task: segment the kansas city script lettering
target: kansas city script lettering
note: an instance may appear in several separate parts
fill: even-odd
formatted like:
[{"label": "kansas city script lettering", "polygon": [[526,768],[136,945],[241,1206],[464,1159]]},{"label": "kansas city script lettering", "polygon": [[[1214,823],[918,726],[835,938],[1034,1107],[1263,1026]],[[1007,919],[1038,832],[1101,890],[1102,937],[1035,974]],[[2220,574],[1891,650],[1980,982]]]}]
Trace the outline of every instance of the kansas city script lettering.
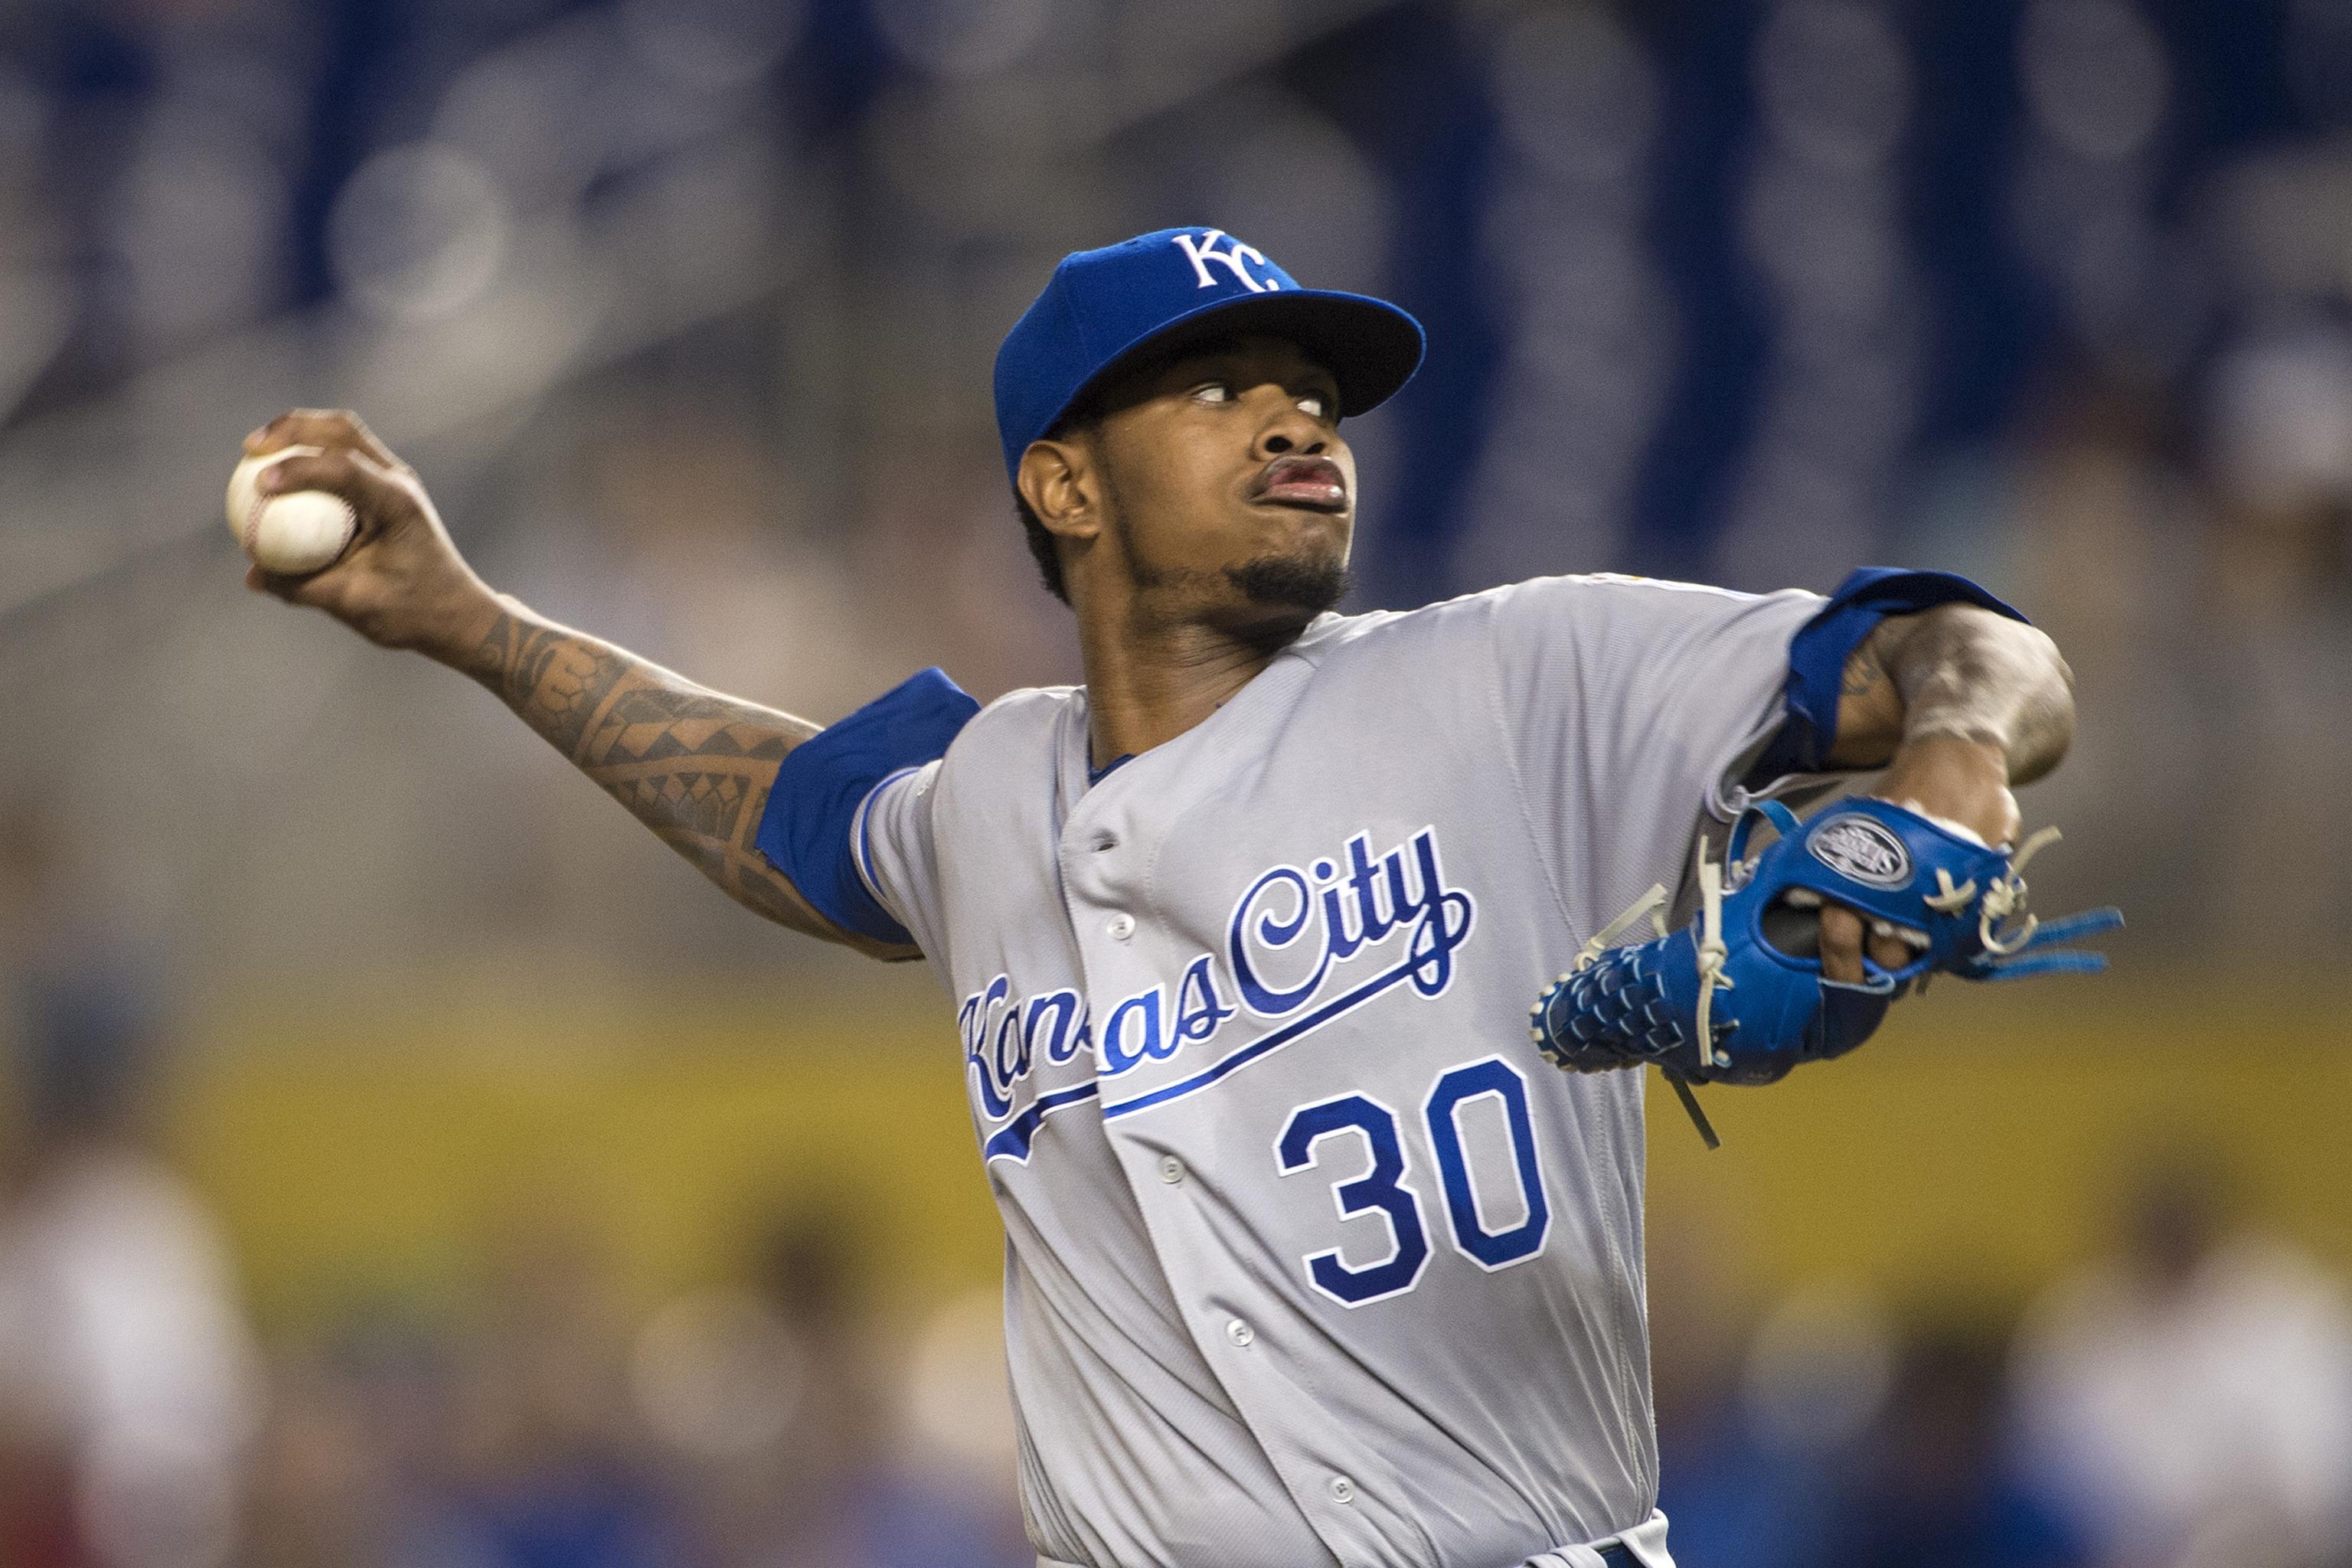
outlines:
[{"label": "kansas city script lettering", "polygon": [[[1446,886],[1436,829],[1425,826],[1402,844],[1375,856],[1368,832],[1352,835],[1338,858],[1270,868],[1252,881],[1229,913],[1223,952],[1194,956],[1176,978],[1119,999],[1097,1025],[1085,997],[1069,988],[1023,999],[1002,973],[960,1005],[959,1029],[977,1101],[992,1122],[1016,1115],[1022,1085],[1041,1063],[1060,1064],[1092,1049],[1098,1079],[1110,1079],[1221,1040],[1237,1017],[1269,1025],[1252,1036],[1256,1046],[1318,1027],[1402,983],[1430,999],[1445,992],[1454,974],[1454,954],[1470,937],[1475,902],[1466,890]],[[1370,972],[1358,960],[1377,953],[1388,963]]]}]

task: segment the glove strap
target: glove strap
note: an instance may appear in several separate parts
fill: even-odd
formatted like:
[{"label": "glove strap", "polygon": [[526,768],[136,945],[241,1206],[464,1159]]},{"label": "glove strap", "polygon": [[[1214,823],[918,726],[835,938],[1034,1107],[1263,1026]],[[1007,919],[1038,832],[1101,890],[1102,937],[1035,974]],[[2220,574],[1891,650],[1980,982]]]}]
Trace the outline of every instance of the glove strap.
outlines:
[{"label": "glove strap", "polygon": [[1661,1068],[1662,1073],[1675,1093],[1680,1102],[1709,1151],[1720,1149],[1720,1141],[1700,1105],[1692,1086],[1677,1072],[1670,1068]]},{"label": "glove strap", "polygon": [[1801,832],[1801,824],[1790,809],[1778,801],[1758,800],[1750,803],[1735,824],[1727,847],[1726,863],[1737,866],[1744,858],[1748,837],[1758,818],[1771,821],[1780,838],[1793,838]]}]

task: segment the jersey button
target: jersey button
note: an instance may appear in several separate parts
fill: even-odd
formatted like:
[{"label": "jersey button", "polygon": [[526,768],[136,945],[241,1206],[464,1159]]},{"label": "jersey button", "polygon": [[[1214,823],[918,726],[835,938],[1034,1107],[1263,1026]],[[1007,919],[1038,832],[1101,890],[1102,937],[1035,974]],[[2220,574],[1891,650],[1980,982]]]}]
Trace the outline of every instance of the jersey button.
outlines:
[{"label": "jersey button", "polygon": [[1345,1476],[1334,1476],[1328,1485],[1329,1494],[1336,1502],[1345,1505],[1352,1503],[1357,1493],[1350,1479]]},{"label": "jersey button", "polygon": [[1181,1183],[1185,1174],[1184,1166],[1179,1158],[1171,1154],[1163,1157],[1159,1165],[1160,1179],[1165,1183],[1172,1184]]},{"label": "jersey button", "polygon": [[1114,915],[1108,922],[1107,928],[1109,934],[1113,939],[1123,942],[1130,938],[1136,928],[1136,922],[1131,914],[1122,911]]},{"label": "jersey button", "polygon": [[1246,1348],[1254,1342],[1255,1333],[1250,1324],[1241,1319],[1234,1319],[1228,1322],[1226,1332],[1230,1341],[1238,1347]]}]

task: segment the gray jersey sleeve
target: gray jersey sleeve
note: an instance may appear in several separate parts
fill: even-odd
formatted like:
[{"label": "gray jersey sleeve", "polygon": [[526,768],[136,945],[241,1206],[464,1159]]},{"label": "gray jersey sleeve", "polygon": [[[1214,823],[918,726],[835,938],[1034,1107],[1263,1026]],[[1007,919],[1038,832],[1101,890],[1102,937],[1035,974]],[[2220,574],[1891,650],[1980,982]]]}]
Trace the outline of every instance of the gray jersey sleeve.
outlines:
[{"label": "gray jersey sleeve", "polygon": [[1490,629],[1516,787],[1555,879],[1571,905],[1621,907],[1654,880],[1674,886],[1681,867],[1648,864],[1635,845],[1688,844],[1712,798],[1720,804],[1733,770],[1753,755],[1781,722],[1791,639],[1825,601],[1798,589],[1760,596],[1690,584],[1605,575],[1531,580],[1497,593]]},{"label": "gray jersey sleeve", "polygon": [[939,916],[940,862],[932,807],[942,760],[934,760],[921,766],[905,769],[883,780],[867,795],[851,822],[852,846],[858,874],[876,900],[911,934],[923,953],[937,963],[944,961],[946,934]]}]

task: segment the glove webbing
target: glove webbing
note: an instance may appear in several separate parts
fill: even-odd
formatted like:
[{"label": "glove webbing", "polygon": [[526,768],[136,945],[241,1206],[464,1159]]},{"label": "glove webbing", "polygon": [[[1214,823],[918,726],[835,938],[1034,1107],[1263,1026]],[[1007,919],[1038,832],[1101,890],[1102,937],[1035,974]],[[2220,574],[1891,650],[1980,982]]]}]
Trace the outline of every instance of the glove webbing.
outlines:
[{"label": "glove webbing", "polygon": [[[1706,861],[1703,844],[1699,849],[1699,869],[1705,921],[1700,949],[1701,984],[1697,1017],[1702,1049],[1713,1055],[1708,1016],[1713,985],[1731,986],[1732,982],[1719,973],[1727,951],[1721,938],[1722,868]],[[1570,970],[1558,976],[1558,983],[1565,985],[1571,974],[1589,967],[1647,917],[1657,938],[1670,934],[1665,914],[1670,896],[1663,884],[1655,884],[1581,946]],[[1720,1141],[1699,1103],[1692,1086],[1677,1071],[1662,1067],[1661,1071],[1709,1151],[1719,1149]],[[1540,1040],[1540,1030],[1530,1031]]]}]

